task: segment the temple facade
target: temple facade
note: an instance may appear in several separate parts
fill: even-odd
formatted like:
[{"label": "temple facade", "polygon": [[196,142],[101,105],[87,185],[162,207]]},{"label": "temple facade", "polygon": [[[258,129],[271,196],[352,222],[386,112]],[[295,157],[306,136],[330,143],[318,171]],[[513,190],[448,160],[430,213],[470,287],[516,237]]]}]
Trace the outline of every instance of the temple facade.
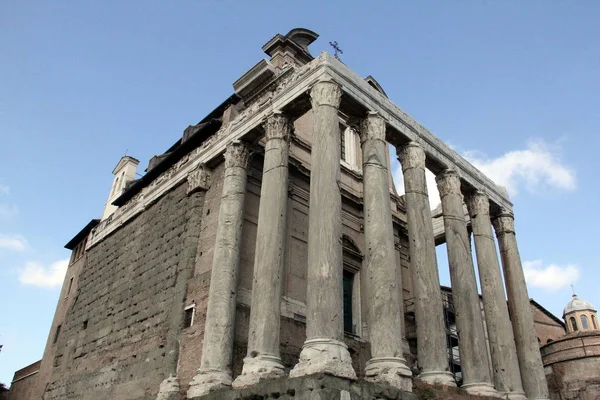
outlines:
[{"label": "temple facade", "polygon": [[[269,384],[297,386],[278,395],[306,399],[297,383],[323,375],[337,380],[317,390],[330,390],[332,399],[387,398],[376,388],[390,388],[408,398],[419,383],[455,389],[459,394],[521,399],[550,399],[515,234],[513,208],[506,192],[393,103],[373,77],[362,78],[326,51],[315,58],[307,48],[319,35],[305,29],[295,29],[284,35],[278,34],[262,47],[267,56],[233,83],[234,93],[196,125],[186,128],[181,138],[166,152],[151,159],[144,177],[134,180],[138,160],[129,157],[118,162],[109,200],[100,220],[91,222],[68,245],[80,252],[68,270],[61,298],[40,367],[37,395],[47,399],[128,399],[223,398]],[[446,242],[452,287],[453,325],[459,338],[460,380],[452,370],[453,353],[439,278],[435,245]],[[441,198],[441,214],[433,218],[425,178],[426,168],[435,174]],[[404,195],[398,196],[390,172],[390,145],[403,168]],[[474,266],[471,237],[474,243],[477,271]],[[481,298],[475,275],[481,281]]]}]

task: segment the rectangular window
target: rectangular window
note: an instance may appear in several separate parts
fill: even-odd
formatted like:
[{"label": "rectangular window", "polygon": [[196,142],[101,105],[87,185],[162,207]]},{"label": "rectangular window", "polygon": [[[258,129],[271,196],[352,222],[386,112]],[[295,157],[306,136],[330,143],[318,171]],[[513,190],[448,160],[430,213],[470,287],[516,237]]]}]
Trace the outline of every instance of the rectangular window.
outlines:
[{"label": "rectangular window", "polygon": [[72,288],[74,277],[71,277],[69,282],[68,289],[66,295],[67,297],[70,293]]},{"label": "rectangular window", "polygon": [[346,141],[345,139],[346,133],[345,129],[341,129],[341,141],[340,139],[341,147],[341,160],[346,161]]},{"label": "rectangular window", "polygon": [[82,325],[82,329],[85,330],[87,329],[88,325],[88,320],[85,320]]},{"label": "rectangular window", "polygon": [[195,310],[195,305],[191,305],[191,306],[186,307],[184,311],[184,328],[190,327],[193,325]]},{"label": "rectangular window", "polygon": [[353,320],[352,307],[352,301],[354,273],[344,270],[343,273],[343,314],[344,318],[343,323],[344,327],[344,331],[350,333],[354,334]]},{"label": "rectangular window", "polygon": [[56,328],[55,334],[53,342],[53,344],[56,344],[57,341],[60,333],[61,327],[61,325],[58,325]]}]

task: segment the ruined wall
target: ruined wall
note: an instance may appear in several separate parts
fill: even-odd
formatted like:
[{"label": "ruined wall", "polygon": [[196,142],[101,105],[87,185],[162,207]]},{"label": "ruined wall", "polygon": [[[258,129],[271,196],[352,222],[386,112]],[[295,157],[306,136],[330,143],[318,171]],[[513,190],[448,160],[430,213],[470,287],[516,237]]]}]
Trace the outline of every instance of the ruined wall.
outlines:
[{"label": "ruined wall", "polygon": [[[79,278],[79,286],[72,304],[69,308],[57,341],[52,378],[44,396],[46,400],[75,398],[80,399],[140,399],[152,398],[157,394],[159,384],[172,370],[173,338],[178,337],[183,313],[182,294],[185,290],[186,273],[192,264],[188,261],[192,255],[184,250],[187,236],[199,234],[187,222],[198,207],[192,207],[184,183],[174,188],[139,215],[89,250]],[[177,298],[182,304],[175,304]]]},{"label": "ruined wall", "polygon": [[600,332],[582,332],[569,335],[541,347],[542,358],[552,400],[597,400],[600,396]]},{"label": "ruined wall", "polygon": [[[15,372],[10,388],[9,392],[5,393],[5,398],[8,400],[22,400],[40,398],[38,393],[40,384],[39,373],[41,363],[41,359]],[[2,394],[0,394],[0,399],[2,398]]]}]

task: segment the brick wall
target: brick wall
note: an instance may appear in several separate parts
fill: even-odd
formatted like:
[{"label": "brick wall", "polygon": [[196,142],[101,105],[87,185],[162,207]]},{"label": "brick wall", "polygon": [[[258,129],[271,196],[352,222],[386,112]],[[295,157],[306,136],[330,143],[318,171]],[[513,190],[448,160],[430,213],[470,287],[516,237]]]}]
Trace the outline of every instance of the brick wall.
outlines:
[{"label": "brick wall", "polygon": [[184,250],[187,237],[199,234],[188,222],[197,210],[198,201],[186,195],[187,184],[182,184],[166,194],[142,213],[89,250],[85,264],[81,271],[76,297],[69,308],[56,345],[53,376],[44,396],[46,400],[75,398],[82,399],[110,398],[115,399],[132,399],[151,398],[156,395],[160,382],[175,368],[172,361],[173,339],[177,340],[183,314],[182,294],[185,290],[186,273],[192,265],[188,260],[196,255]]}]

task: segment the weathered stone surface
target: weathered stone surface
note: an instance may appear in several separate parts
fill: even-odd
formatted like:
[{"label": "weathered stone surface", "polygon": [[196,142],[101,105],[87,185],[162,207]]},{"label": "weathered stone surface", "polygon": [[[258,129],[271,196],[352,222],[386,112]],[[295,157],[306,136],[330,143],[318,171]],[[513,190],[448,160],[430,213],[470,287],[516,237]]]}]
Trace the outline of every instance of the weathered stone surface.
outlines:
[{"label": "weathered stone surface", "polygon": [[341,89],[335,82],[323,81],[315,84],[311,90],[311,96],[313,115],[313,132],[312,136],[308,250],[307,327],[307,338],[297,365],[290,373],[291,378],[321,372],[354,379],[356,375],[352,368],[348,351],[343,342],[343,299],[342,276],[343,271],[341,238],[342,220],[341,194],[339,190],[340,170],[340,138],[338,110],[341,97]]},{"label": "weathered stone surface", "polygon": [[397,276],[392,219],[388,181],[388,172],[386,163],[387,145],[385,141],[385,121],[375,113],[371,113],[363,122],[361,129],[361,138],[363,157],[363,179],[364,195],[365,265],[367,275],[368,315],[369,319],[371,350],[373,358],[368,362],[365,374],[368,380],[386,382],[400,389],[408,391],[412,389],[412,374],[403,357],[402,344],[402,327],[403,317],[398,286],[402,279]]},{"label": "weathered stone surface", "polygon": [[173,372],[167,348],[173,325],[169,321],[183,319],[183,304],[176,305],[179,291],[186,289],[178,283],[178,276],[183,275],[190,264],[184,261],[186,238],[199,235],[196,229],[189,229],[187,222],[194,211],[186,193],[187,185],[181,184],[148,207],[145,212],[121,227],[104,240],[88,250],[86,264],[81,270],[76,297],[68,311],[56,345],[53,375],[44,397],[49,400],[70,398],[85,399],[110,399],[155,398],[161,381]]},{"label": "weathered stone surface", "polygon": [[417,396],[411,393],[401,391],[389,385],[362,381],[354,381],[327,375],[317,374],[296,378],[282,378],[260,382],[253,387],[235,390],[220,390],[205,396],[192,398],[194,400],[269,400],[273,399],[286,400],[405,400],[417,400]]},{"label": "weathered stone surface", "polygon": [[284,367],[279,354],[280,330],[280,312],[283,270],[287,216],[289,139],[291,127],[287,117],[277,112],[265,123],[266,140],[257,233],[252,290],[251,311],[248,338],[248,352],[244,362],[243,372],[233,383],[234,388],[256,384],[259,380],[279,377],[284,374]]},{"label": "weathered stone surface", "polygon": [[247,146],[241,142],[233,142],[227,148],[225,155],[225,174],[217,229],[205,328],[201,365],[188,390],[188,397],[197,396],[219,387],[230,386],[232,381],[231,371],[238,271],[242,233],[243,216],[247,177],[247,168],[249,153]]},{"label": "weathered stone surface", "polygon": [[523,386],[528,399],[532,400],[549,398],[548,388],[545,376],[534,325],[533,316],[521,261],[516,240],[513,215],[509,213],[497,215],[493,222],[498,241],[500,251],[508,297],[508,302]]},{"label": "weathered stone surface", "polygon": [[440,288],[430,207],[425,177],[425,154],[422,148],[416,143],[411,143],[398,150],[398,155],[404,175],[406,209],[408,225],[409,246],[415,303],[418,357],[420,371],[419,378],[428,383],[438,383],[446,385],[455,385],[454,377],[448,370],[448,366],[445,329]]},{"label": "weathered stone surface", "polygon": [[460,339],[459,348],[463,384],[462,388],[474,394],[495,394],[490,374],[490,364],[488,359],[483,320],[480,308],[478,291],[471,251],[470,240],[464,216],[460,178],[456,172],[448,170],[436,177],[442,204],[449,268],[452,285],[452,295],[456,312],[456,322],[458,333]]},{"label": "weathered stone surface", "polygon": [[508,394],[509,399],[525,399],[524,395],[517,357],[515,344],[505,296],[499,263],[492,231],[492,227],[489,212],[489,201],[486,195],[480,192],[475,192],[467,197],[467,205],[471,221],[474,238],[475,247],[489,340],[495,387],[497,391]]}]

